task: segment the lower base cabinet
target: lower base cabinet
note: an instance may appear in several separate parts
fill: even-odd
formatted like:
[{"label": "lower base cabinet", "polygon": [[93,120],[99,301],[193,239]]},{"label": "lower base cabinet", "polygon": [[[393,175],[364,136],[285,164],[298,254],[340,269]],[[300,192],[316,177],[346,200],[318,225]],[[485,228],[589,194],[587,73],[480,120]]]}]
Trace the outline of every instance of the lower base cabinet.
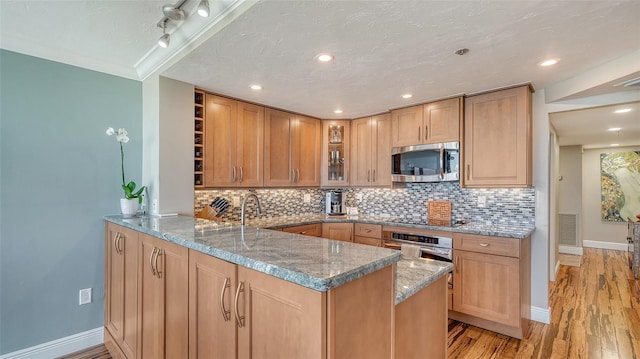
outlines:
[{"label": "lower base cabinet", "polygon": [[322,237],[327,239],[338,240],[348,242],[353,242],[353,223],[322,223]]},{"label": "lower base cabinet", "polygon": [[395,309],[395,358],[410,359],[421,359],[425,358],[434,359],[445,359],[447,355],[447,339],[448,327],[446,290],[448,277],[444,276],[397,305]]}]

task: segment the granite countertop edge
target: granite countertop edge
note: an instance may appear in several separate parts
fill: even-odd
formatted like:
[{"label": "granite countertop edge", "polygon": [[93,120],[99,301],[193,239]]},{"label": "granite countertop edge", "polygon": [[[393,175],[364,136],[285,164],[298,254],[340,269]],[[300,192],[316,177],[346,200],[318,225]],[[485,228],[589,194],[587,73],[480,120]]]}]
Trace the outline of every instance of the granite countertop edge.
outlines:
[{"label": "granite countertop edge", "polygon": [[397,264],[396,291],[395,304],[397,305],[417,293],[424,288],[435,282],[452,271],[454,267],[452,263],[442,261],[427,259],[407,259],[403,258]]}]

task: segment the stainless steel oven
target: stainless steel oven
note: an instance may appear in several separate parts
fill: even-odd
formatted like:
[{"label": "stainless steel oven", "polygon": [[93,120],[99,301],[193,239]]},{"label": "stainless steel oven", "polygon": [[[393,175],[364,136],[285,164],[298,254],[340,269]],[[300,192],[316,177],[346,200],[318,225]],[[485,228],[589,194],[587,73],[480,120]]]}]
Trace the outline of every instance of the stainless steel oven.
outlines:
[{"label": "stainless steel oven", "polygon": [[[453,239],[449,237],[437,235],[429,235],[411,231],[408,228],[407,231],[382,231],[383,247],[400,250],[403,244],[417,245],[420,249],[422,258],[432,259],[449,262],[453,262]],[[453,275],[449,272],[448,279],[448,285],[450,289],[453,288]]]}]

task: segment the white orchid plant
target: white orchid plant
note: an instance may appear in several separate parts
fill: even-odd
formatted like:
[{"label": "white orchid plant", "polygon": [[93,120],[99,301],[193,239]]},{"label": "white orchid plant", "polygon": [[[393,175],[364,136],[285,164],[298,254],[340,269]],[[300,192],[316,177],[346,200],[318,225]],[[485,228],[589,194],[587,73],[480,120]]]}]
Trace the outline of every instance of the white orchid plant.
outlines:
[{"label": "white orchid plant", "polygon": [[124,158],[123,143],[127,143],[129,141],[128,132],[123,128],[118,129],[117,134],[114,129],[110,127],[107,129],[106,134],[110,136],[116,134],[116,139],[120,146],[121,158],[122,187],[125,194],[125,198],[129,199],[133,199],[137,198],[139,204],[142,203],[143,192],[146,186],[142,186],[142,187],[136,191],[136,183],[133,181],[128,182],[130,183],[125,184],[124,163]]}]

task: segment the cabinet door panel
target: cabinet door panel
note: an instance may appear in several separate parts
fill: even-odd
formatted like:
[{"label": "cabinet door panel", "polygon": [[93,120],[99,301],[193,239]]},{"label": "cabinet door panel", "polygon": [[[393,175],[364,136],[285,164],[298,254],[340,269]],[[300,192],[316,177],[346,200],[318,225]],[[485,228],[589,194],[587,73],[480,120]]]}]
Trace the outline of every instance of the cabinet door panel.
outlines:
[{"label": "cabinet door panel", "polygon": [[351,185],[356,186],[365,186],[370,184],[371,176],[373,151],[374,147],[372,143],[372,125],[371,120],[368,116],[367,118],[357,119],[352,122],[352,139],[351,172]]},{"label": "cabinet door panel", "polygon": [[238,328],[238,359],[255,358],[326,358],[326,292],[317,292],[289,282],[242,267],[238,267],[238,281],[243,284],[243,290],[240,294],[238,304],[238,314],[244,317],[244,326]]},{"label": "cabinet door panel", "polygon": [[165,305],[164,309],[165,315],[164,321],[165,333],[165,358],[188,358],[188,248],[164,241],[159,240],[162,252],[158,266],[162,273],[161,276],[165,282],[164,287]]},{"label": "cabinet door panel", "polygon": [[140,237],[139,255],[139,290],[138,313],[140,324],[140,342],[138,358],[160,358],[164,357],[164,287],[164,282],[153,274],[151,267],[157,249],[153,237],[142,235]]},{"label": "cabinet door panel", "polygon": [[266,109],[265,124],[265,161],[264,182],[265,186],[292,186],[292,176],[290,159],[292,132],[291,126],[294,115],[286,112],[269,109]]},{"label": "cabinet door panel", "polygon": [[426,135],[426,143],[434,143],[459,141],[460,137],[460,121],[461,103],[460,98],[451,98],[453,99],[444,100],[424,105],[424,123]]},{"label": "cabinet door panel", "polygon": [[322,237],[329,239],[342,241],[349,242],[353,242],[353,223],[322,223]]},{"label": "cabinet door panel", "polygon": [[406,108],[392,111],[392,145],[393,147],[414,145],[423,143],[425,134],[422,127],[423,119],[423,105]]},{"label": "cabinet door panel", "polygon": [[263,184],[263,172],[264,126],[264,108],[260,106],[239,102],[238,103],[237,135],[236,144],[236,158],[238,185],[244,187],[261,187]]},{"label": "cabinet door panel", "polygon": [[[236,358],[237,339],[233,309],[233,295],[237,282],[236,269],[235,265],[196,251],[189,251],[189,258],[189,319],[189,357],[193,359],[198,358]],[[222,315],[222,308],[229,312],[227,319]]]},{"label": "cabinet door panel", "polygon": [[295,142],[292,142],[292,146],[291,159],[292,167],[296,172],[295,186],[320,186],[320,161],[321,139],[321,124],[320,120],[301,116],[296,116],[296,131]]},{"label": "cabinet door panel", "polygon": [[464,186],[491,186],[495,187],[506,186],[526,186],[531,184],[531,143],[530,94],[528,86],[475,96],[465,99],[464,152]]},{"label": "cabinet door panel", "polygon": [[372,151],[375,155],[373,165],[374,172],[372,175],[372,181],[375,186],[387,185],[391,185],[391,151],[392,147],[391,140],[391,124],[391,116],[388,114],[381,115],[372,117],[372,123],[376,127],[372,127],[374,132],[372,134],[374,143]]},{"label": "cabinet door panel", "polygon": [[236,137],[236,127],[237,105],[236,101],[222,97],[206,94],[205,142],[205,187],[224,187],[235,186],[233,171],[234,166],[236,166],[236,155],[235,151],[236,145],[234,141]]},{"label": "cabinet door panel", "polygon": [[455,250],[454,255],[455,268],[453,281],[454,285],[453,310],[488,320],[516,327],[520,325],[519,259],[515,258]]}]

